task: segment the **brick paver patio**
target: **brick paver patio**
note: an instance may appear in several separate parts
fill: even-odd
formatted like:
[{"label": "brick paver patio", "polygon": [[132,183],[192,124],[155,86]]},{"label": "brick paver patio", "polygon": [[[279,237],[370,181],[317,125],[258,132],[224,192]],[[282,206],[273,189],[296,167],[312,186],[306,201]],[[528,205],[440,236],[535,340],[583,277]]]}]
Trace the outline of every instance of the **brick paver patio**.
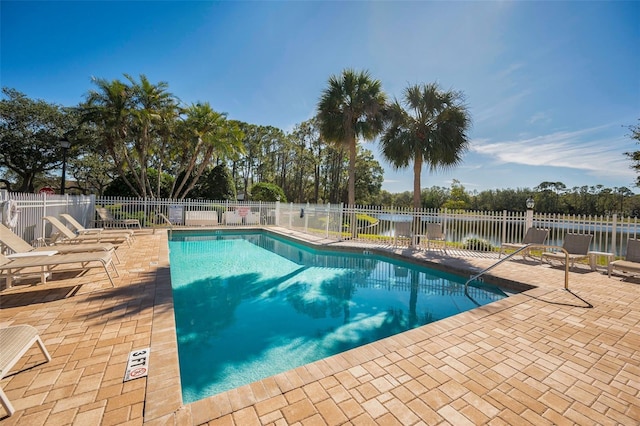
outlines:
[{"label": "brick paver patio", "polygon": [[[112,289],[104,273],[96,269],[78,277],[75,273],[61,274],[45,285],[32,286],[25,282],[0,293],[0,326],[29,323],[38,329],[53,359],[46,364],[37,347],[32,348],[0,383],[17,411],[9,418],[0,408],[0,425],[111,425],[132,424],[167,425],[302,425],[377,424],[384,425],[565,424],[640,425],[640,281],[591,271],[585,265],[570,273],[570,291],[564,290],[564,270],[530,262],[508,261],[490,272],[500,282],[520,281],[536,288],[489,305],[325,359],[183,407],[181,399],[166,232],[142,231],[132,248],[120,247],[120,277]],[[432,261],[447,269],[472,271],[482,269],[496,261],[489,256],[469,253],[411,252],[398,253]],[[130,351],[151,346],[149,377],[122,382]]]}]

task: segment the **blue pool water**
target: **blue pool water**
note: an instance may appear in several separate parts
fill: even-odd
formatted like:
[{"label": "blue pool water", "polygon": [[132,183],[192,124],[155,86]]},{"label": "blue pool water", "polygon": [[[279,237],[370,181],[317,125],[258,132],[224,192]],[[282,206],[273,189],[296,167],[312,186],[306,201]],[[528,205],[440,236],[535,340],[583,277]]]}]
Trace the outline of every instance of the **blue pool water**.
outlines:
[{"label": "blue pool water", "polygon": [[503,298],[507,295],[495,287],[470,287],[470,297],[464,296],[464,278],[376,255],[317,251],[265,233],[174,233],[169,248],[183,399],[188,403],[405,331]]}]

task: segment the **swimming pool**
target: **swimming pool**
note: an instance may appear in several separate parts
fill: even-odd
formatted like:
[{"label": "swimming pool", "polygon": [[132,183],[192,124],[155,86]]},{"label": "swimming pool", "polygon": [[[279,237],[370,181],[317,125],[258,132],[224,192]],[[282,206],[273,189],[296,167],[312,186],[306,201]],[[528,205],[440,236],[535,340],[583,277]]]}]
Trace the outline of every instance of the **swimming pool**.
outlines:
[{"label": "swimming pool", "polygon": [[494,286],[470,287],[470,298],[464,295],[464,278],[379,255],[317,250],[265,232],[186,232],[175,232],[169,242],[171,272],[183,401],[188,403],[265,378],[320,359],[504,298],[506,294]]}]

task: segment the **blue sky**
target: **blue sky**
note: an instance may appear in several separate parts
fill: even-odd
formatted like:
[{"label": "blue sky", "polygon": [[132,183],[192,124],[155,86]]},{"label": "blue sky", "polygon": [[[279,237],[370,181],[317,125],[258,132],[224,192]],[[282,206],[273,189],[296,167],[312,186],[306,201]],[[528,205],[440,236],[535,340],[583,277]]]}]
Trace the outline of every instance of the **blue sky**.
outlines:
[{"label": "blue sky", "polygon": [[[15,88],[28,96],[67,106],[77,105],[92,86],[91,76],[110,79],[145,74],[152,82],[167,81],[170,91],[187,104],[204,100],[231,118],[259,125],[273,125],[287,131],[315,114],[316,103],[330,76],[348,68],[367,70],[380,81],[389,98],[400,97],[407,84],[438,82],[443,88],[464,91],[473,122],[470,149],[461,165],[447,171],[423,172],[422,187],[449,186],[454,178],[470,190],[532,188],[544,181],[563,182],[567,187],[600,185],[633,189],[636,175],[623,153],[640,149],[629,137],[628,126],[640,123],[640,2],[546,2],[477,1],[473,2],[318,2],[296,1],[234,2],[18,1],[1,1],[0,79],[2,86]],[[383,188],[393,192],[412,190],[412,170],[395,171],[381,159],[376,142],[365,142],[386,169]]]}]

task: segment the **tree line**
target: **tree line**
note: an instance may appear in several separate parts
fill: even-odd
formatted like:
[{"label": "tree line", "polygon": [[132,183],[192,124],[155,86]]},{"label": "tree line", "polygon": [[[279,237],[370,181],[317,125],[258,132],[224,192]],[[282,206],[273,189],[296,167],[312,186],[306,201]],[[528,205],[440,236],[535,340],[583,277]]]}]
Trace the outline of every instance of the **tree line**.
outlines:
[{"label": "tree line", "polygon": [[[467,134],[471,120],[462,92],[442,90],[437,84],[409,85],[400,98],[389,101],[380,84],[367,73],[347,69],[330,77],[318,103],[316,117],[299,124],[289,133],[272,126],[261,126],[229,119],[226,113],[215,111],[207,101],[184,106],[169,90],[167,82],[151,83],[143,74],[136,79],[129,75],[110,81],[94,77],[92,87],[79,105],[67,107],[31,99],[15,89],[3,88],[0,103],[0,185],[11,191],[34,192],[46,184],[56,188],[64,152],[58,141],[63,137],[72,143],[67,153],[68,193],[131,196],[157,198],[256,199],[320,203],[341,203],[422,208],[468,208],[488,210],[517,210],[530,195],[536,199],[536,210],[573,213],[635,212],[634,194],[627,188],[582,187],[567,189],[560,183],[544,183],[532,190],[527,189],[468,192],[456,181],[451,188],[421,188],[420,176],[423,166],[433,170],[452,167],[460,163],[469,143]],[[379,139],[382,156],[395,168],[413,167],[414,191],[394,195],[382,190],[383,168],[359,141]],[[633,138],[638,139],[638,127],[630,127]],[[626,153],[632,161],[637,153]]]},{"label": "tree line", "polygon": [[[365,72],[346,70],[340,75],[331,77],[318,105],[318,116],[301,124],[288,134],[273,126],[259,126],[228,119],[227,114],[214,110],[208,102],[184,105],[169,91],[167,82],[151,83],[143,74],[137,79],[129,75],[111,81],[93,77],[94,87],[88,91],[83,102],[71,108],[30,99],[15,89],[4,88],[1,104],[0,166],[5,187],[24,192],[32,192],[59,169],[65,152],[57,142],[63,138],[70,141],[68,170],[73,179],[69,188],[70,192],[173,198],[250,197],[256,186],[275,185],[282,189],[282,197],[295,202],[341,202],[370,204],[380,192],[383,179],[383,169],[370,152],[357,142],[376,137],[385,129],[385,154],[394,165],[402,167],[412,158],[421,163],[428,152],[431,166],[458,162],[467,142],[464,132],[469,121],[466,110],[455,103],[457,92],[443,92],[435,85],[414,86],[424,98],[421,105],[407,104],[416,111],[402,109],[399,102],[388,104],[380,83]],[[464,136],[450,156],[446,151],[448,138],[455,135],[454,123],[456,108],[464,113],[459,135]],[[416,122],[418,114],[426,120]],[[409,144],[407,136],[417,139]]]},{"label": "tree line", "polygon": [[[528,198],[534,200],[534,211],[544,213],[570,215],[603,215],[622,214],[628,216],[640,217],[640,195],[635,195],[630,189],[623,187],[607,188],[602,185],[573,187],[569,188],[561,182],[542,182],[534,188],[501,189],[478,191],[467,191],[459,181],[454,180],[449,188],[436,186],[422,189],[421,193],[423,209],[454,209],[489,211],[525,211]],[[412,191],[394,194],[382,191],[380,198],[380,205],[390,206],[411,207]]]},{"label": "tree line", "polygon": [[[273,194],[265,188],[275,185],[282,200],[337,203],[346,201],[348,163],[344,147],[326,141],[322,138],[315,118],[299,124],[290,134],[272,126],[261,126],[228,119],[227,114],[215,111],[207,102],[183,106],[167,91],[164,83],[153,85],[142,75],[139,82],[128,76],[126,81],[93,79],[97,88],[89,91],[85,101],[74,107],[67,107],[31,99],[13,88],[3,88],[0,104],[0,187],[19,192],[36,192],[43,186],[59,187],[59,180],[56,176],[62,166],[63,150],[59,142],[63,137],[71,142],[67,157],[68,184],[66,193],[131,196],[157,198],[188,198],[233,199],[240,195],[246,198],[255,193]],[[358,172],[358,201],[368,204],[379,191],[383,181],[383,168],[374,158],[372,152],[359,146],[356,155],[356,165]]]}]

